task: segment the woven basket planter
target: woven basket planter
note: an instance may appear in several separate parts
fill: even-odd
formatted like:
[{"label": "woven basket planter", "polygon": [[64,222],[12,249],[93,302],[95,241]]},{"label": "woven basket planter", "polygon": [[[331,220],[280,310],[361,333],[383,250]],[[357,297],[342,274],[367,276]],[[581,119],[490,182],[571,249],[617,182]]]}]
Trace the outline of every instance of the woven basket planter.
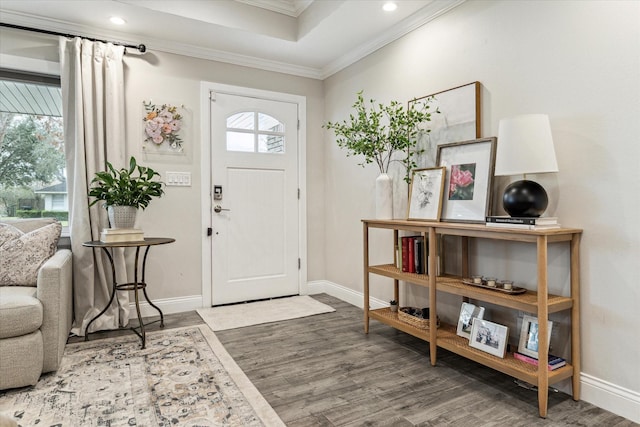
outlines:
[{"label": "woven basket planter", "polygon": [[[412,307],[403,307],[398,310],[398,319],[415,327],[422,329],[429,329],[430,324],[430,320],[424,318],[418,317],[409,313],[417,311],[421,311],[423,310],[418,308]],[[438,317],[436,327],[440,327],[440,322]],[[428,316],[428,307],[426,310]]]}]

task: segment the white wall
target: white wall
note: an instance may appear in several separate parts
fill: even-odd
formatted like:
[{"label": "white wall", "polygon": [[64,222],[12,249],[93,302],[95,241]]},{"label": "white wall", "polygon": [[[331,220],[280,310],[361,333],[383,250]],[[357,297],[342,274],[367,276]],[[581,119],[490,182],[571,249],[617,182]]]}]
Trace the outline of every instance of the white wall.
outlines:
[{"label": "white wall", "polygon": [[[325,85],[325,120],[337,121],[346,118],[358,90],[382,103],[394,99],[402,102],[474,81],[482,82],[482,136],[496,136],[499,118],[525,113],[546,113],[550,116],[560,173],[534,177],[548,189],[551,201],[547,215],[558,216],[563,225],[585,229],[581,245],[583,398],[593,401],[606,399],[595,388],[610,386],[614,392],[629,398],[631,405],[619,412],[640,422],[640,370],[637,360],[640,344],[636,322],[640,291],[635,275],[640,257],[640,227],[638,222],[640,179],[640,2],[604,2],[470,1],[326,80]],[[357,290],[362,290],[362,243],[360,219],[374,216],[373,199],[374,180],[378,172],[374,166],[363,169],[335,145],[333,135],[325,132],[326,233],[325,246],[327,280]],[[518,282],[535,285],[534,251],[522,245],[481,243],[474,250],[473,266],[503,278],[506,270]],[[552,288],[555,292],[568,291],[568,278],[563,266],[568,264],[568,249],[559,247],[550,256]],[[391,256],[389,232],[379,231],[373,235],[372,258],[389,263]],[[372,280],[372,295],[386,301],[392,296],[388,279]],[[454,300],[445,312],[455,315],[459,302]],[[511,271],[507,260],[517,263],[517,271]],[[496,193],[507,183],[502,180],[496,184]],[[560,327],[568,328],[566,319],[559,318]]]},{"label": "white wall", "polygon": [[[157,170],[163,175],[168,171],[191,172],[192,187],[166,187],[166,196],[154,201],[143,215],[141,226],[147,235],[162,235],[176,237],[176,243],[163,247],[153,248],[148,267],[150,287],[159,298],[176,298],[202,294],[201,242],[206,229],[202,226],[201,203],[201,114],[200,110],[201,82],[206,81],[307,96],[307,149],[308,275],[311,280],[324,278],[324,265],[322,257],[322,166],[322,139],[320,129],[323,109],[322,85],[319,81],[160,52],[153,51],[141,56],[125,55],[125,66],[127,122],[127,152]],[[151,98],[156,102],[185,106],[185,156],[161,155],[147,155],[142,150],[142,125],[143,109],[142,102]]]},{"label": "white wall", "polygon": [[[153,248],[148,259],[147,278],[150,297],[166,309],[192,309],[202,292],[201,242],[205,232],[201,211],[201,160],[200,155],[201,141],[200,98],[202,81],[213,82],[305,96],[307,113],[307,189],[307,276],[309,280],[324,279],[323,238],[323,155],[321,126],[323,113],[322,82],[316,80],[155,51],[150,51],[144,55],[128,54],[124,57],[126,104],[126,141],[110,141],[115,144],[125,143],[127,156],[135,156],[139,162],[156,170],[163,175],[168,171],[191,172],[192,187],[166,187],[164,197],[154,200],[146,210],[140,213],[137,225],[144,230],[147,236],[165,236],[177,238],[174,244]],[[181,134],[185,140],[185,156],[161,155],[147,155],[142,151],[143,133],[143,100],[185,106],[185,128]],[[57,38],[22,31],[1,29],[0,66],[54,73],[58,72]]]},{"label": "white wall", "polygon": [[[640,288],[632,277],[640,256],[640,227],[635,217],[640,209],[640,150],[637,139],[640,134],[640,2],[517,2],[472,0],[324,81],[317,81],[159,52],[126,56],[127,126],[127,152],[144,159],[140,152],[143,100],[181,102],[188,108],[191,121],[190,138],[186,142],[187,156],[144,161],[158,171],[189,171],[192,175],[192,188],[169,187],[164,198],[154,201],[139,221],[147,234],[176,236],[176,244],[155,248],[149,259],[149,292],[154,299],[175,300],[201,294],[201,240],[199,83],[203,80],[307,96],[308,280],[327,280],[357,292],[362,290],[362,235],[360,219],[373,216],[375,167],[361,168],[337,148],[330,134],[321,130],[321,123],[346,118],[359,90],[383,103],[392,99],[403,101],[475,81],[482,82],[482,136],[496,136],[499,118],[522,113],[539,112],[550,114],[560,173],[536,178],[550,191],[550,215],[558,215],[564,225],[583,228],[582,255],[582,326],[583,398],[640,422],[640,369],[635,361],[640,350],[636,322]],[[474,265],[500,277],[516,264],[519,270],[515,279],[528,284],[534,283],[530,248],[511,244],[483,244],[475,249]],[[1,30],[0,54],[56,61],[57,43],[48,38],[11,30]],[[557,248],[550,255],[554,291],[567,291],[566,249]],[[386,301],[392,296],[387,280],[373,280],[373,296]],[[389,234],[375,232],[371,248],[389,244]],[[373,262],[388,261],[390,252],[380,249],[373,254]],[[620,395],[627,396],[631,406],[619,408]],[[444,315],[455,315],[457,308],[452,300]],[[614,403],[606,401],[609,388]],[[496,192],[506,184],[498,182]]]}]

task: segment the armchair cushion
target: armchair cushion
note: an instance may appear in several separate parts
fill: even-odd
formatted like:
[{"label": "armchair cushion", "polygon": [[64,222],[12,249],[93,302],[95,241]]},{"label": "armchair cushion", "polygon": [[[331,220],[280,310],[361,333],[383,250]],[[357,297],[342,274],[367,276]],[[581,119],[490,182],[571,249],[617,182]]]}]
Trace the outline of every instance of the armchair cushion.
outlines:
[{"label": "armchair cushion", "polygon": [[[72,318],[72,253],[67,249],[55,249],[61,230],[60,224],[52,219],[32,219],[0,224],[0,286],[0,319],[0,389],[22,387],[35,384],[42,373],[56,370],[59,366],[71,326]],[[15,278],[15,274],[19,275],[26,266],[33,269],[29,277]],[[31,286],[19,286],[26,282]]]},{"label": "armchair cushion", "polygon": [[36,286],[38,272],[43,263],[53,256],[56,251],[61,231],[61,226],[59,222],[55,222],[27,233],[24,233],[11,225],[0,223],[0,285]]},{"label": "armchair cushion", "polygon": [[[43,308],[42,304],[35,296],[29,295],[25,292],[12,292],[6,287],[0,287],[0,339],[16,337],[28,334],[41,328],[43,317]],[[32,288],[23,288],[26,289],[34,289]]]}]

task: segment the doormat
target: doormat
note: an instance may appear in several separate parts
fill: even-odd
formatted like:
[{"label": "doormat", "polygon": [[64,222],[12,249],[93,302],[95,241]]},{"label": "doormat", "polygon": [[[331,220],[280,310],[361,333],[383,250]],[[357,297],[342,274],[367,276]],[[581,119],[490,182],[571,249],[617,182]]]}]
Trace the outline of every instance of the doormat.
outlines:
[{"label": "doormat", "polygon": [[35,386],[0,392],[0,412],[11,417],[21,426],[148,426],[285,426],[279,417],[226,351],[213,332],[206,326],[179,328],[147,333],[147,349],[140,349],[140,339],[135,335],[68,344],[58,372],[43,375]]},{"label": "doormat", "polygon": [[200,309],[196,311],[213,331],[218,331],[299,318],[325,313],[334,312],[335,309],[308,296],[294,296],[269,300]]}]

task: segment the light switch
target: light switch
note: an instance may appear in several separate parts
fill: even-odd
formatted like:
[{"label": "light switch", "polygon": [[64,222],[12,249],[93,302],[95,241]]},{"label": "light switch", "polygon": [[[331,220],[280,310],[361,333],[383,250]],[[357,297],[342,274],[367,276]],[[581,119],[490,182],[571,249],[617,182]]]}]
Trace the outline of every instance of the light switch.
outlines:
[{"label": "light switch", "polygon": [[191,186],[191,172],[166,172],[166,180],[165,182],[166,186]]}]

